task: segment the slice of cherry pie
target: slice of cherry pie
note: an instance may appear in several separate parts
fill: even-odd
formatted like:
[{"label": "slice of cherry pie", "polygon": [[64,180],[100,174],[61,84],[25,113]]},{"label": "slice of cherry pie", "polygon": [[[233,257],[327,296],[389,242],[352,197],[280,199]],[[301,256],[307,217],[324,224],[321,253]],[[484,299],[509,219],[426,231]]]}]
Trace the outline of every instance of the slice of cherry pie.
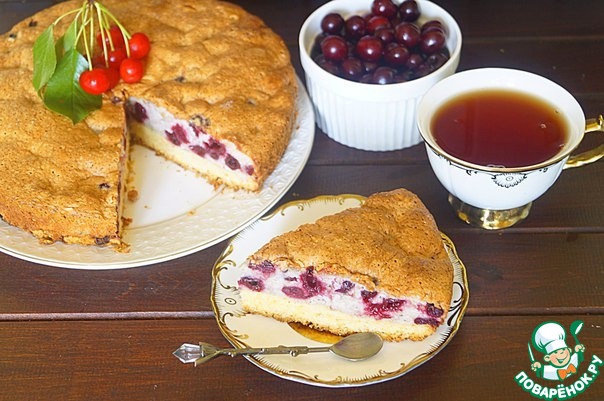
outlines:
[{"label": "slice of cherry pie", "polygon": [[313,223],[302,225],[297,229],[274,238],[247,259],[238,281],[243,307],[247,312],[261,314],[287,322],[296,322],[340,335],[366,331],[377,332],[387,340],[396,341],[407,339],[420,340],[433,333],[446,317],[452,297],[453,268],[433,218],[417,196],[403,189],[371,195],[360,207],[346,210],[337,214],[324,217]]}]

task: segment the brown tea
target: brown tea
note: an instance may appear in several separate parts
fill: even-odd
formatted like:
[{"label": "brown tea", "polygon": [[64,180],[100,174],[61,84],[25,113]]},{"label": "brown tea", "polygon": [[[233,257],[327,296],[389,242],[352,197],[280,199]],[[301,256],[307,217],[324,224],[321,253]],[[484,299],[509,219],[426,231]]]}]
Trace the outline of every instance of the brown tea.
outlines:
[{"label": "brown tea", "polygon": [[567,125],[559,110],[543,100],[533,96],[514,91],[496,89],[469,92],[452,99],[439,108],[432,119],[431,128],[434,140],[447,153],[462,160],[484,166],[519,167],[533,165],[547,160],[559,153],[567,139]]}]

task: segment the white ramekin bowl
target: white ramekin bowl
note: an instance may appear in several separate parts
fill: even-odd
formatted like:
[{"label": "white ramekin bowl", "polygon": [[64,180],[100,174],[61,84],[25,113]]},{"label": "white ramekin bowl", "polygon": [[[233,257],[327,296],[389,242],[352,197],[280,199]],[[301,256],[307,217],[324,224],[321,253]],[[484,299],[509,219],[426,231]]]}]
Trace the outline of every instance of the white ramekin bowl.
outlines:
[{"label": "white ramekin bowl", "polygon": [[345,18],[355,14],[364,15],[368,13],[371,5],[371,0],[332,0],[314,11],[306,20],[302,26],[299,35],[299,46],[301,61],[305,74],[307,88],[314,106],[316,120],[320,129],[337,142],[360,150],[381,151],[398,150],[418,144],[422,140],[416,123],[416,109],[418,101],[428,89],[444,78],[453,74],[459,63],[462,40],[461,32],[458,25],[451,15],[439,6],[427,0],[417,0],[421,11],[420,24],[428,20],[440,20],[447,29],[447,45],[451,57],[442,67],[426,76],[408,82],[382,85],[353,82],[333,75],[323,69],[312,60],[310,53],[317,35],[321,32],[320,23],[325,15],[334,12],[339,13]]}]

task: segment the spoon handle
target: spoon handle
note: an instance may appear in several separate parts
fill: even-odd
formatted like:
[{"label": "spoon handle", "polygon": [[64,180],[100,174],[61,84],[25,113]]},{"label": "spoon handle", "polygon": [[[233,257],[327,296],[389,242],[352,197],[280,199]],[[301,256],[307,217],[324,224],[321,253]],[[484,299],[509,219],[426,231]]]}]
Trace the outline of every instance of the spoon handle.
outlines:
[{"label": "spoon handle", "polygon": [[190,363],[194,362],[196,366],[206,362],[220,355],[227,355],[233,357],[239,355],[279,354],[288,354],[295,357],[296,355],[318,352],[326,352],[330,350],[330,347],[285,346],[254,348],[225,348],[221,349],[207,343],[200,342],[199,345],[191,344],[184,344],[172,354],[184,363]]},{"label": "spoon handle", "polygon": [[232,357],[238,355],[248,355],[271,354],[288,354],[294,357],[301,354],[306,354],[312,352],[325,352],[329,351],[329,347],[319,347],[313,348],[305,346],[285,346],[282,345],[274,347],[252,348],[228,348],[219,350],[219,354],[227,355]]}]

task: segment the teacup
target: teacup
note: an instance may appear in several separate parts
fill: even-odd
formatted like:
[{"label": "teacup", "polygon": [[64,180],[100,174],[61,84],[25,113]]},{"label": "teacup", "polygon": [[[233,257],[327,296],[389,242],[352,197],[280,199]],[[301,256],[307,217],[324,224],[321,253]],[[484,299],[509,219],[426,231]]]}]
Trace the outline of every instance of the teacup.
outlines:
[{"label": "teacup", "polygon": [[[550,188],[565,168],[576,167],[593,162],[604,156],[604,145],[578,155],[571,156],[587,132],[602,131],[604,122],[602,115],[597,119],[586,121],[583,111],[574,97],[559,85],[545,78],[528,72],[502,68],[481,68],[457,73],[437,83],[423,96],[418,105],[417,117],[419,129],[425,143],[430,164],[436,176],[449,193],[449,202],[460,218],[471,225],[488,229],[499,229],[509,227],[526,218],[533,202]],[[560,115],[563,126],[565,138],[555,154],[542,161],[533,164],[507,167],[494,163],[479,163],[467,161],[444,150],[434,137],[434,118],[445,104],[461,96],[471,96],[485,90],[515,91],[522,95],[539,98],[554,108],[556,114]],[[479,135],[489,135],[489,132],[480,132]]]}]

